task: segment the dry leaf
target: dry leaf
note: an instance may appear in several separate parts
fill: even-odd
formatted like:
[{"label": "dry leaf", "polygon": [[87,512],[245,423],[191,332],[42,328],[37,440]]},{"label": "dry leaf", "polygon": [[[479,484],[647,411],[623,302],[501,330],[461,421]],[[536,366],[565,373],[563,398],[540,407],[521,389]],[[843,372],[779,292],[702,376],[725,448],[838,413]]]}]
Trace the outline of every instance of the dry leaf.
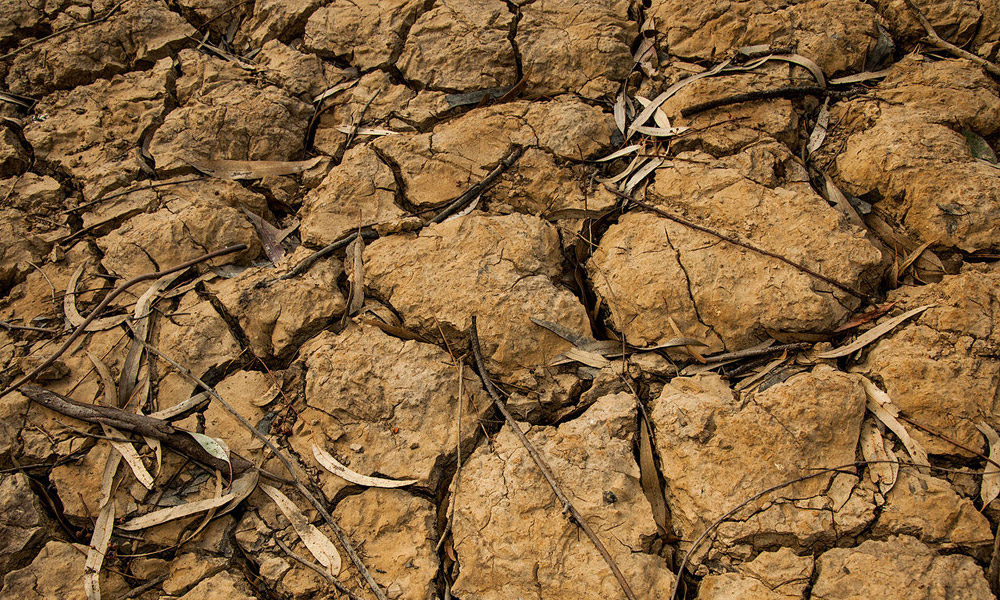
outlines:
[{"label": "dry leaf", "polygon": [[896,304],[896,302],[891,302],[870,310],[849,320],[835,330],[834,333],[840,333],[854,328],[879,318],[891,310]]},{"label": "dry leaf", "polygon": [[613,119],[618,130],[623,133],[625,132],[626,119],[625,112],[625,98],[624,94],[620,94],[616,99],[616,101],[613,107]]},{"label": "dry leaf", "polygon": [[314,444],[313,447],[313,454],[318,463],[330,472],[339,477],[357,485],[368,487],[391,488],[403,487],[417,483],[418,480],[396,480],[362,475],[351,470],[337,460],[323,449]]},{"label": "dry leaf", "polygon": [[639,185],[642,181],[664,162],[663,159],[657,158],[653,158],[636,171],[628,181],[621,189],[623,193],[627,195],[631,193],[633,189]]},{"label": "dry leaf", "polygon": [[686,86],[700,79],[718,74],[731,64],[731,60],[727,60],[707,71],[690,76],[674,84],[651,101],[639,114],[629,127],[625,136],[626,140],[630,138],[636,131],[638,127],[643,126],[655,112],[664,102]]},{"label": "dry leaf", "polygon": [[667,521],[668,513],[663,488],[656,468],[652,449],[651,436],[647,422],[645,418],[640,418],[640,482],[644,493],[651,506],[654,520],[661,533],[667,533]]},{"label": "dry leaf", "polygon": [[930,308],[937,306],[936,304],[929,304],[913,309],[894,318],[887,320],[861,335],[853,342],[845,346],[824,352],[816,354],[814,358],[821,359],[839,358],[850,354],[870,344],[892,330],[903,322],[917,315]]},{"label": "dry leaf", "polygon": [[335,127],[335,130],[348,134],[374,136],[397,135],[401,132],[398,132],[386,129],[369,127],[357,127],[347,124],[343,124]]},{"label": "dry leaf", "polygon": [[993,164],[998,164],[998,159],[996,154],[985,139],[977,133],[968,129],[963,129],[962,134],[966,139],[972,155],[976,158],[981,159]]},{"label": "dry leaf", "polygon": [[333,95],[357,85],[360,79],[354,79],[348,81],[342,82],[329,88],[320,94],[316,96],[313,100],[314,103],[318,103]]},{"label": "dry leaf", "polygon": [[830,85],[841,85],[858,83],[875,79],[881,79],[886,77],[892,69],[885,69],[878,71],[868,71],[836,78],[828,80]]},{"label": "dry leaf", "polygon": [[262,484],[261,488],[275,503],[284,516],[289,519],[293,528],[306,547],[319,563],[328,569],[335,578],[341,570],[341,556],[334,545],[320,530],[310,523],[298,507],[281,492],[270,485]]},{"label": "dry leaf", "polygon": [[685,132],[689,130],[689,127],[661,127],[639,126],[634,130],[639,133],[653,137],[671,137]]},{"label": "dry leaf", "polygon": [[359,235],[349,244],[346,250],[346,259],[351,261],[352,269],[350,276],[350,283],[348,309],[347,314],[350,316],[356,315],[362,308],[364,304],[364,280],[365,276],[364,271],[363,254],[365,247],[363,236]]},{"label": "dry leaf", "polygon": [[816,120],[816,124],[810,135],[806,148],[806,156],[811,155],[820,148],[826,137],[830,119],[829,102],[828,96],[821,107]]},{"label": "dry leaf", "polygon": [[216,178],[233,180],[252,179],[258,179],[268,176],[280,176],[300,173],[313,167],[323,160],[324,156],[318,156],[311,159],[299,161],[262,161],[228,160],[223,159],[191,161],[189,164],[202,173]]},{"label": "dry leaf", "polygon": [[101,600],[101,595],[99,581],[100,573],[114,526],[115,506],[113,501],[108,501],[101,510],[96,521],[85,563],[84,576],[84,586],[88,600]]},{"label": "dry leaf", "polygon": [[[1000,495],[1000,473],[994,464],[988,462],[984,468],[984,473],[982,477],[981,496],[984,508]],[[986,437],[989,447],[989,459],[995,463],[1000,462],[1000,435],[990,426],[984,422],[976,423],[977,428]]]},{"label": "dry leaf", "polygon": [[240,207],[250,221],[259,237],[263,249],[268,259],[275,265],[285,256],[285,251],[281,244],[279,238],[281,231],[259,216],[251,212],[246,207]]},{"label": "dry leaf", "polygon": [[868,462],[870,480],[878,486],[883,495],[888,493],[895,484],[898,471],[898,460],[894,463],[889,461],[895,461],[895,456],[891,457],[877,424],[873,419],[867,418],[862,425],[860,439],[860,445],[864,459]]},{"label": "dry leaf", "polygon": [[167,288],[175,281],[190,270],[185,269],[176,273],[164,276],[156,280],[137,300],[133,313],[134,322],[132,326],[134,338],[130,343],[128,354],[120,372],[118,390],[118,406],[124,406],[126,401],[131,395],[137,383],[144,348],[143,344],[135,341],[148,342],[149,316],[152,306],[162,291]]},{"label": "dry leaf", "polygon": [[223,440],[214,438],[197,432],[187,432],[212,456],[225,461],[229,466],[231,471],[232,467],[229,455],[229,448]]},{"label": "dry leaf", "polygon": [[[653,114],[654,123],[661,129],[672,129],[672,126],[667,115],[663,112],[661,108],[657,107]],[[633,97],[644,107],[648,106],[651,102],[650,100],[644,97],[637,95]],[[635,131],[642,133],[638,127]]]},{"label": "dry leaf", "polygon": [[910,253],[898,267],[898,275],[900,276],[904,274],[907,268],[917,260],[925,252],[932,242],[926,242]]},{"label": "dry leaf", "polygon": [[881,422],[897,436],[906,449],[913,463],[922,466],[929,466],[928,454],[917,441],[913,439],[905,428],[896,418],[899,413],[898,409],[892,402],[890,397],[867,378],[862,377],[861,380],[867,396],[866,406],[874,415]]},{"label": "dry leaf", "polygon": [[224,495],[202,500],[195,501],[155,511],[133,519],[121,525],[120,529],[127,531],[132,531],[144,529],[220,507],[229,503],[236,497],[235,493],[231,492]]},{"label": "dry leaf", "polygon": [[[87,263],[82,263],[71,277],[68,283],[66,293],[63,300],[64,315],[68,323],[74,328],[78,327],[86,320],[79,312],[76,305],[76,289],[79,279],[83,273]],[[124,322],[127,317],[126,315],[118,315],[116,316],[100,318],[96,319],[86,326],[85,331],[90,332],[103,331],[117,326]]]},{"label": "dry leaf", "polygon": [[627,146],[604,157],[595,160],[594,162],[604,162],[627,156],[641,150],[644,146],[641,144],[633,144]]},{"label": "dry leaf", "polygon": [[640,156],[635,156],[629,164],[620,172],[618,174],[608,178],[597,178],[597,181],[601,183],[617,183],[632,173],[635,168],[644,163],[648,158]]},{"label": "dry leaf", "polygon": [[855,208],[839,188],[838,188],[830,177],[824,173],[825,183],[825,189],[827,200],[833,203],[840,212],[847,216],[849,221],[853,224],[861,228],[865,228],[865,222]]},{"label": "dry leaf", "polygon": [[572,362],[577,362],[599,369],[609,366],[611,363],[605,357],[600,354],[578,348],[572,348],[551,362],[549,366],[555,366]]}]

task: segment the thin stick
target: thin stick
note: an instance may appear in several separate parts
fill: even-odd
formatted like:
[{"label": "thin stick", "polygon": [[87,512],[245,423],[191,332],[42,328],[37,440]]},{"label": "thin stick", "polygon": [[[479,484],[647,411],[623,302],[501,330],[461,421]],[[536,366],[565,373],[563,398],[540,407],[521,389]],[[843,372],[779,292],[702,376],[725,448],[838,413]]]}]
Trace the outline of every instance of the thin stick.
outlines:
[{"label": "thin stick", "polygon": [[778,260],[827,283],[851,295],[863,300],[869,300],[868,296],[851,288],[845,284],[841,283],[780,255],[738,240],[676,216],[657,207],[636,199],[617,190],[606,184],[606,188],[617,196],[633,203],[662,217],[692,229],[705,233],[729,243]]},{"label": "thin stick", "polygon": [[941,49],[946,50],[954,55],[968,60],[980,66],[996,77],[1000,78],[1000,66],[997,65],[959,47],[941,38],[919,7],[918,8],[912,0],[906,0],[907,4],[914,12],[918,20],[927,33],[928,40],[934,45]]},{"label": "thin stick", "polygon": [[523,152],[523,148],[519,146],[513,146],[496,167],[492,170],[479,182],[473,185],[457,198],[440,211],[428,223],[435,224],[441,222],[462,208],[493,185],[498,177],[512,166],[521,156]]},{"label": "thin stick", "polygon": [[135,338],[135,342],[141,344],[148,353],[154,354],[171,365],[184,377],[204,390],[258,439],[280,460],[294,481],[294,486],[312,505],[332,529],[354,565],[365,579],[378,600],[388,600],[385,594],[366,567],[345,533],[336,523],[327,509],[307,488],[298,475],[292,462],[284,453],[277,448],[271,440],[250,423],[227,401],[211,386],[156,348],[142,340]]},{"label": "thin stick", "polygon": [[168,578],[169,574],[163,574],[146,582],[143,584],[118,597],[116,600],[127,600],[141,595],[151,589],[164,582]]},{"label": "thin stick", "polygon": [[376,98],[381,93],[381,88],[374,93],[362,108],[350,131],[347,136],[341,156],[347,151],[357,135],[358,130],[368,109]]},{"label": "thin stick", "polygon": [[106,296],[81,324],[74,331],[56,352],[29,373],[20,378],[0,393],[0,399],[33,379],[56,361],[85,331],[87,326],[96,319],[105,308],[116,298],[129,288],[143,281],[154,279],[188,268],[214,258],[243,250],[248,247],[244,244],[238,244],[212,252],[164,270],[137,276],[120,284]]},{"label": "thin stick", "polygon": [[364,600],[360,597],[352,592],[338,580],[327,570],[325,570],[318,565],[301,557],[285,544],[280,539],[277,535],[273,535],[272,538],[283,552],[294,560],[318,573],[340,592],[345,595],[351,600]]},{"label": "thin stick", "polygon": [[909,418],[900,414],[898,418],[931,435],[951,444],[956,447],[980,458],[995,466],[1000,469],[1000,462],[994,461],[986,455],[976,451],[966,446],[947,436]]},{"label": "thin stick", "polygon": [[470,334],[472,350],[479,373],[485,388],[493,400],[494,404],[504,417],[507,423],[529,454],[562,505],[564,514],[568,513],[577,524],[591,540],[615,576],[628,599],[638,600],[616,563],[601,541],[559,486],[545,461],[533,444],[529,441],[504,404],[488,375],[482,355],[478,337],[476,316],[473,315]]},{"label": "thin stick", "polygon": [[127,0],[123,0],[110,9],[102,16],[90,21],[71,26],[65,28],[43,37],[32,41],[0,57],[0,61],[6,60],[31,47],[65,33],[103,22],[110,18]]},{"label": "thin stick", "polygon": [[0,328],[7,329],[8,331],[15,330],[19,330],[37,332],[52,334],[58,334],[62,332],[54,329],[29,326],[15,325],[3,320],[0,320]]},{"label": "thin stick", "polygon": [[205,178],[200,176],[184,179],[155,183],[120,191],[109,195],[100,197],[77,206],[62,211],[58,214],[70,214],[84,209],[99,203],[109,200],[128,195],[135,192],[151,189],[203,180]]},{"label": "thin stick", "polygon": [[706,363],[710,364],[732,360],[764,356],[785,351],[806,349],[814,344],[807,342],[799,342],[773,346],[765,348],[742,350],[705,357]]},{"label": "thin stick", "polygon": [[304,259],[290,271],[279,278],[279,280],[286,280],[294,277],[309,269],[315,262],[339,249],[344,248],[356,239],[358,234],[357,232],[353,232],[335,241],[322,248]]}]

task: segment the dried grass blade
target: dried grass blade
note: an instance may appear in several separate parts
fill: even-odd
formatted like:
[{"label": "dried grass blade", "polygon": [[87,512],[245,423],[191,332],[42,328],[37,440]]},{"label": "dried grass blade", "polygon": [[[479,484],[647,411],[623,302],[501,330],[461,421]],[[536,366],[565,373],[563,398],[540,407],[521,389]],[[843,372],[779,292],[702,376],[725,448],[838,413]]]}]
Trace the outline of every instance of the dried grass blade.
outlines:
[{"label": "dried grass blade", "polygon": [[860,437],[860,445],[864,459],[869,462],[868,468],[870,480],[878,486],[883,495],[888,493],[894,485],[898,471],[898,462],[894,465],[889,461],[894,461],[895,457],[890,458],[890,454],[887,450],[883,438],[876,423],[873,419],[869,418],[863,422]]},{"label": "dried grass blade", "polygon": [[114,526],[115,506],[114,501],[109,501],[102,507],[95,524],[85,562],[84,577],[84,586],[88,600],[101,600],[100,583],[100,573]]},{"label": "dried grass blade", "polygon": [[134,531],[148,528],[213,509],[229,503],[237,496],[231,492],[230,493],[208,499],[194,501],[180,505],[158,510],[133,519],[121,525],[120,529],[127,531]]},{"label": "dried grass blade", "polygon": [[305,516],[290,499],[274,487],[264,484],[259,487],[273,500],[279,509],[291,523],[293,528],[306,547],[319,563],[325,567],[335,577],[339,574],[341,567],[341,556],[332,542],[317,528],[309,522]]},{"label": "dried grass blade", "polygon": [[[1000,473],[989,461],[984,468],[984,473],[982,477],[981,492],[981,497],[984,508],[1000,495]],[[977,428],[986,437],[989,447],[989,458],[993,463],[1000,462],[1000,436],[991,426],[984,422],[976,423]]]},{"label": "dried grass blade", "polygon": [[268,176],[280,176],[300,173],[313,167],[323,160],[324,156],[318,156],[311,159],[299,161],[258,161],[221,159],[192,161],[189,164],[202,173],[216,178],[233,180],[252,179],[257,179]]},{"label": "dried grass blade", "polygon": [[[84,322],[85,319],[79,312],[76,305],[76,289],[79,279],[83,273],[87,263],[82,263],[71,277],[67,285],[67,289],[63,301],[64,315],[71,328],[75,328]],[[86,327],[85,331],[92,332],[107,330],[119,325],[128,317],[125,315],[115,316],[95,319]]]},{"label": "dried grass blade", "polygon": [[330,472],[339,477],[357,485],[368,487],[391,488],[403,487],[417,483],[418,480],[396,480],[362,475],[349,469],[320,447],[314,444],[313,447],[313,454],[318,463]]},{"label": "dried grass blade", "polygon": [[911,437],[909,433],[896,417],[900,413],[892,402],[890,397],[867,378],[862,377],[861,379],[867,398],[867,408],[880,421],[895,434],[903,444],[914,463],[921,466],[929,466],[929,461],[927,453],[917,441]]},{"label": "dried grass blade", "polygon": [[348,81],[342,82],[329,88],[314,98],[312,102],[318,103],[333,95],[357,85],[360,79],[354,79]]},{"label": "dried grass blade", "polygon": [[937,306],[936,304],[929,304],[911,310],[898,316],[883,322],[860,336],[853,342],[844,346],[829,351],[816,354],[815,358],[822,359],[839,358],[850,354],[870,344],[887,333],[894,329],[900,324],[930,308]]}]

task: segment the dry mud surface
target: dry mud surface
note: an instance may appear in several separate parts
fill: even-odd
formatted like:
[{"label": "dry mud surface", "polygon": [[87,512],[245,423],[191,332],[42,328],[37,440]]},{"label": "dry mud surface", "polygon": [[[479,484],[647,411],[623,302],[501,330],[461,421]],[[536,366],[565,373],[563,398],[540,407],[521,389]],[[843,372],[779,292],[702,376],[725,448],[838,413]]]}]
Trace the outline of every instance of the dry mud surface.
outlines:
[{"label": "dry mud surface", "polygon": [[[0,599],[489,599],[680,598],[706,600],[988,599],[1000,590],[997,531],[1000,454],[1000,106],[1000,6],[993,0],[209,0],[0,0]],[[72,418],[38,404],[47,391],[124,416],[121,420]],[[85,322],[116,285],[239,244],[240,250],[128,288]],[[138,412],[188,443],[180,448],[129,427]],[[532,456],[537,454],[603,550],[567,514]],[[498,413],[483,375],[495,384],[512,420]],[[917,11],[952,47],[931,43]],[[478,366],[469,342],[476,328],[484,361]],[[43,362],[87,324],[51,365]],[[28,372],[36,385],[6,390]],[[206,396],[191,374],[220,395]]]}]

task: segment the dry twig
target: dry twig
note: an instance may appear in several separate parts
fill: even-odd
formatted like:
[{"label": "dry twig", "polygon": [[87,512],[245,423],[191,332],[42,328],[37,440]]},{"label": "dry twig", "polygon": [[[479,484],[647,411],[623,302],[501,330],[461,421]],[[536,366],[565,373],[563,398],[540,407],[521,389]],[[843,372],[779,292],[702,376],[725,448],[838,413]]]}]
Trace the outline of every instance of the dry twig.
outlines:
[{"label": "dry twig", "polygon": [[110,18],[127,0],[123,0],[111,8],[103,15],[90,21],[67,27],[27,43],[0,57],[0,61],[6,60],[31,47],[60,35],[92,25],[104,22]]},{"label": "dry twig", "polygon": [[966,59],[980,66],[994,76],[1000,78],[1000,66],[963,49],[940,37],[933,26],[921,10],[912,0],[906,0],[907,4],[914,12],[918,20],[927,33],[927,38],[934,46],[947,51],[958,57]]},{"label": "dry twig", "polygon": [[434,224],[442,222],[448,217],[457,212],[494,184],[497,178],[512,166],[521,156],[523,152],[523,148],[519,146],[513,146],[496,167],[492,170],[479,182],[473,185],[457,198],[440,211],[430,220],[428,224]]},{"label": "dry twig", "polygon": [[470,340],[475,361],[485,388],[493,400],[496,407],[537,466],[562,505],[564,514],[568,512],[570,516],[591,540],[615,576],[627,598],[637,600],[636,596],[615,561],[599,538],[560,487],[547,464],[533,444],[528,439],[507,409],[488,375],[482,355],[477,330],[477,318],[473,315],[470,336]]}]

